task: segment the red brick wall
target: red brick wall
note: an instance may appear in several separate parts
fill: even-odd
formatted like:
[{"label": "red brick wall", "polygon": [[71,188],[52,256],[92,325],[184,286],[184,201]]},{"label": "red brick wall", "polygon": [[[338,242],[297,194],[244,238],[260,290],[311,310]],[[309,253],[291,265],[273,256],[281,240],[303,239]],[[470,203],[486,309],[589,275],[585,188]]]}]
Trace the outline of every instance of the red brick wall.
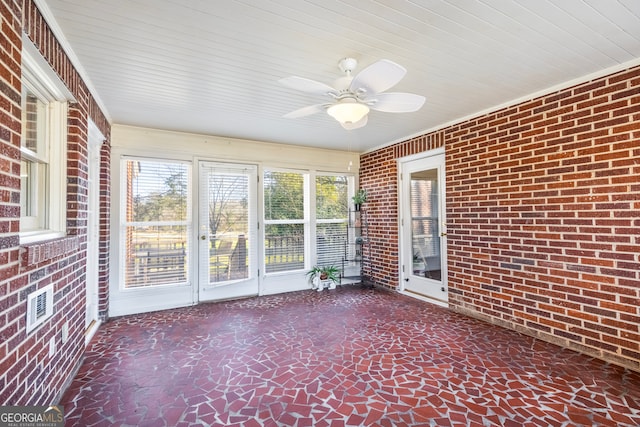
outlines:
[{"label": "red brick wall", "polygon": [[[87,198],[87,119],[91,118],[108,139],[110,132],[109,124],[32,1],[28,0],[15,1],[1,0],[0,5],[0,17],[2,28],[2,41],[0,45],[0,329],[0,405],[49,404],[55,402],[80,360],[84,347]],[[27,34],[72,92],[77,102],[70,105],[68,114],[67,215],[67,237],[25,246],[19,246],[20,193],[21,69],[22,31]],[[54,283],[54,315],[34,332],[26,335],[26,298],[29,293],[50,283]],[[100,254],[101,288],[106,287],[105,265],[108,247],[103,243]],[[104,164],[102,182],[106,188],[101,193],[101,205],[108,205],[108,166]],[[63,344],[61,338],[62,324],[69,321],[69,340]],[[57,352],[53,357],[49,357],[48,346],[50,338],[56,339]],[[108,222],[108,210],[104,210],[101,222],[105,227]],[[108,146],[103,149],[105,162],[109,161]]]},{"label": "red brick wall", "polygon": [[[446,176],[448,240],[448,283],[450,308],[640,371],[640,66],[466,121],[440,131],[446,152]],[[386,178],[396,181],[395,158],[425,150],[400,148],[415,140],[363,155],[361,183],[381,198],[375,202],[374,234],[387,236],[389,242],[379,239],[375,244],[382,246],[372,251],[374,264],[381,270],[373,276],[382,285],[394,287],[398,284],[397,259],[394,254],[397,250],[397,214],[390,208],[388,218],[377,206],[398,206],[395,186],[386,182]],[[424,136],[439,140],[434,134]]]}]

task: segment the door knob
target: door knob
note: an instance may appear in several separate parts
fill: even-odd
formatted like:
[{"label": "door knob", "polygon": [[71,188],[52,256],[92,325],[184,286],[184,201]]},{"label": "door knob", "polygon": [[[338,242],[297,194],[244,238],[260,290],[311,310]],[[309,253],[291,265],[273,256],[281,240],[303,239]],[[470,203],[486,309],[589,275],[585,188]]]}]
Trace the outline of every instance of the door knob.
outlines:
[{"label": "door knob", "polygon": [[207,236],[206,238],[206,235],[202,235],[201,238],[201,240],[204,240],[202,241],[206,240]]},{"label": "door knob", "polygon": [[445,232],[443,232],[439,235],[443,236],[447,236],[447,233]]}]

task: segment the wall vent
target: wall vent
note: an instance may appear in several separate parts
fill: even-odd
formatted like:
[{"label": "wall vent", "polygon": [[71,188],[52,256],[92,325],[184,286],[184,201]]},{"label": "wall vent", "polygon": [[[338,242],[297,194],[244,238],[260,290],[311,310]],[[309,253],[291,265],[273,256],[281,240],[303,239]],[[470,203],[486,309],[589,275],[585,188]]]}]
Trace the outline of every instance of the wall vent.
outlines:
[{"label": "wall vent", "polygon": [[45,287],[34,292],[28,295],[27,300],[27,319],[26,332],[29,333],[32,331],[54,314],[53,313],[53,283]]}]

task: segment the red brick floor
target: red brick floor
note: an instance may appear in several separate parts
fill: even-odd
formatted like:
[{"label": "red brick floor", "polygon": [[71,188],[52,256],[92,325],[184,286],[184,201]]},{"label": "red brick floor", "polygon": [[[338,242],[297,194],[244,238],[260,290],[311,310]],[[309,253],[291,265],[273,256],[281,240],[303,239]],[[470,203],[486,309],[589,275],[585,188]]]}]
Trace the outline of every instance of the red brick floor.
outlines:
[{"label": "red brick floor", "polygon": [[91,426],[512,426],[640,426],[640,373],[630,371],[392,292],[350,286],[320,293],[309,291],[219,303],[114,319],[101,328],[87,351],[86,360],[62,400],[68,425]]}]

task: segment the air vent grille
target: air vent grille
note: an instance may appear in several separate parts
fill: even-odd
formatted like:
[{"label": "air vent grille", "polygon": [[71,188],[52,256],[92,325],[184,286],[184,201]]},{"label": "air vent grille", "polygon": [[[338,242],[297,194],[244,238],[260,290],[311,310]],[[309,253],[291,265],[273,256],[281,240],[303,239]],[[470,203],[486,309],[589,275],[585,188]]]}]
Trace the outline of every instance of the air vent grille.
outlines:
[{"label": "air vent grille", "polygon": [[28,295],[27,300],[27,334],[34,330],[45,321],[53,314],[53,285],[51,284]]}]

